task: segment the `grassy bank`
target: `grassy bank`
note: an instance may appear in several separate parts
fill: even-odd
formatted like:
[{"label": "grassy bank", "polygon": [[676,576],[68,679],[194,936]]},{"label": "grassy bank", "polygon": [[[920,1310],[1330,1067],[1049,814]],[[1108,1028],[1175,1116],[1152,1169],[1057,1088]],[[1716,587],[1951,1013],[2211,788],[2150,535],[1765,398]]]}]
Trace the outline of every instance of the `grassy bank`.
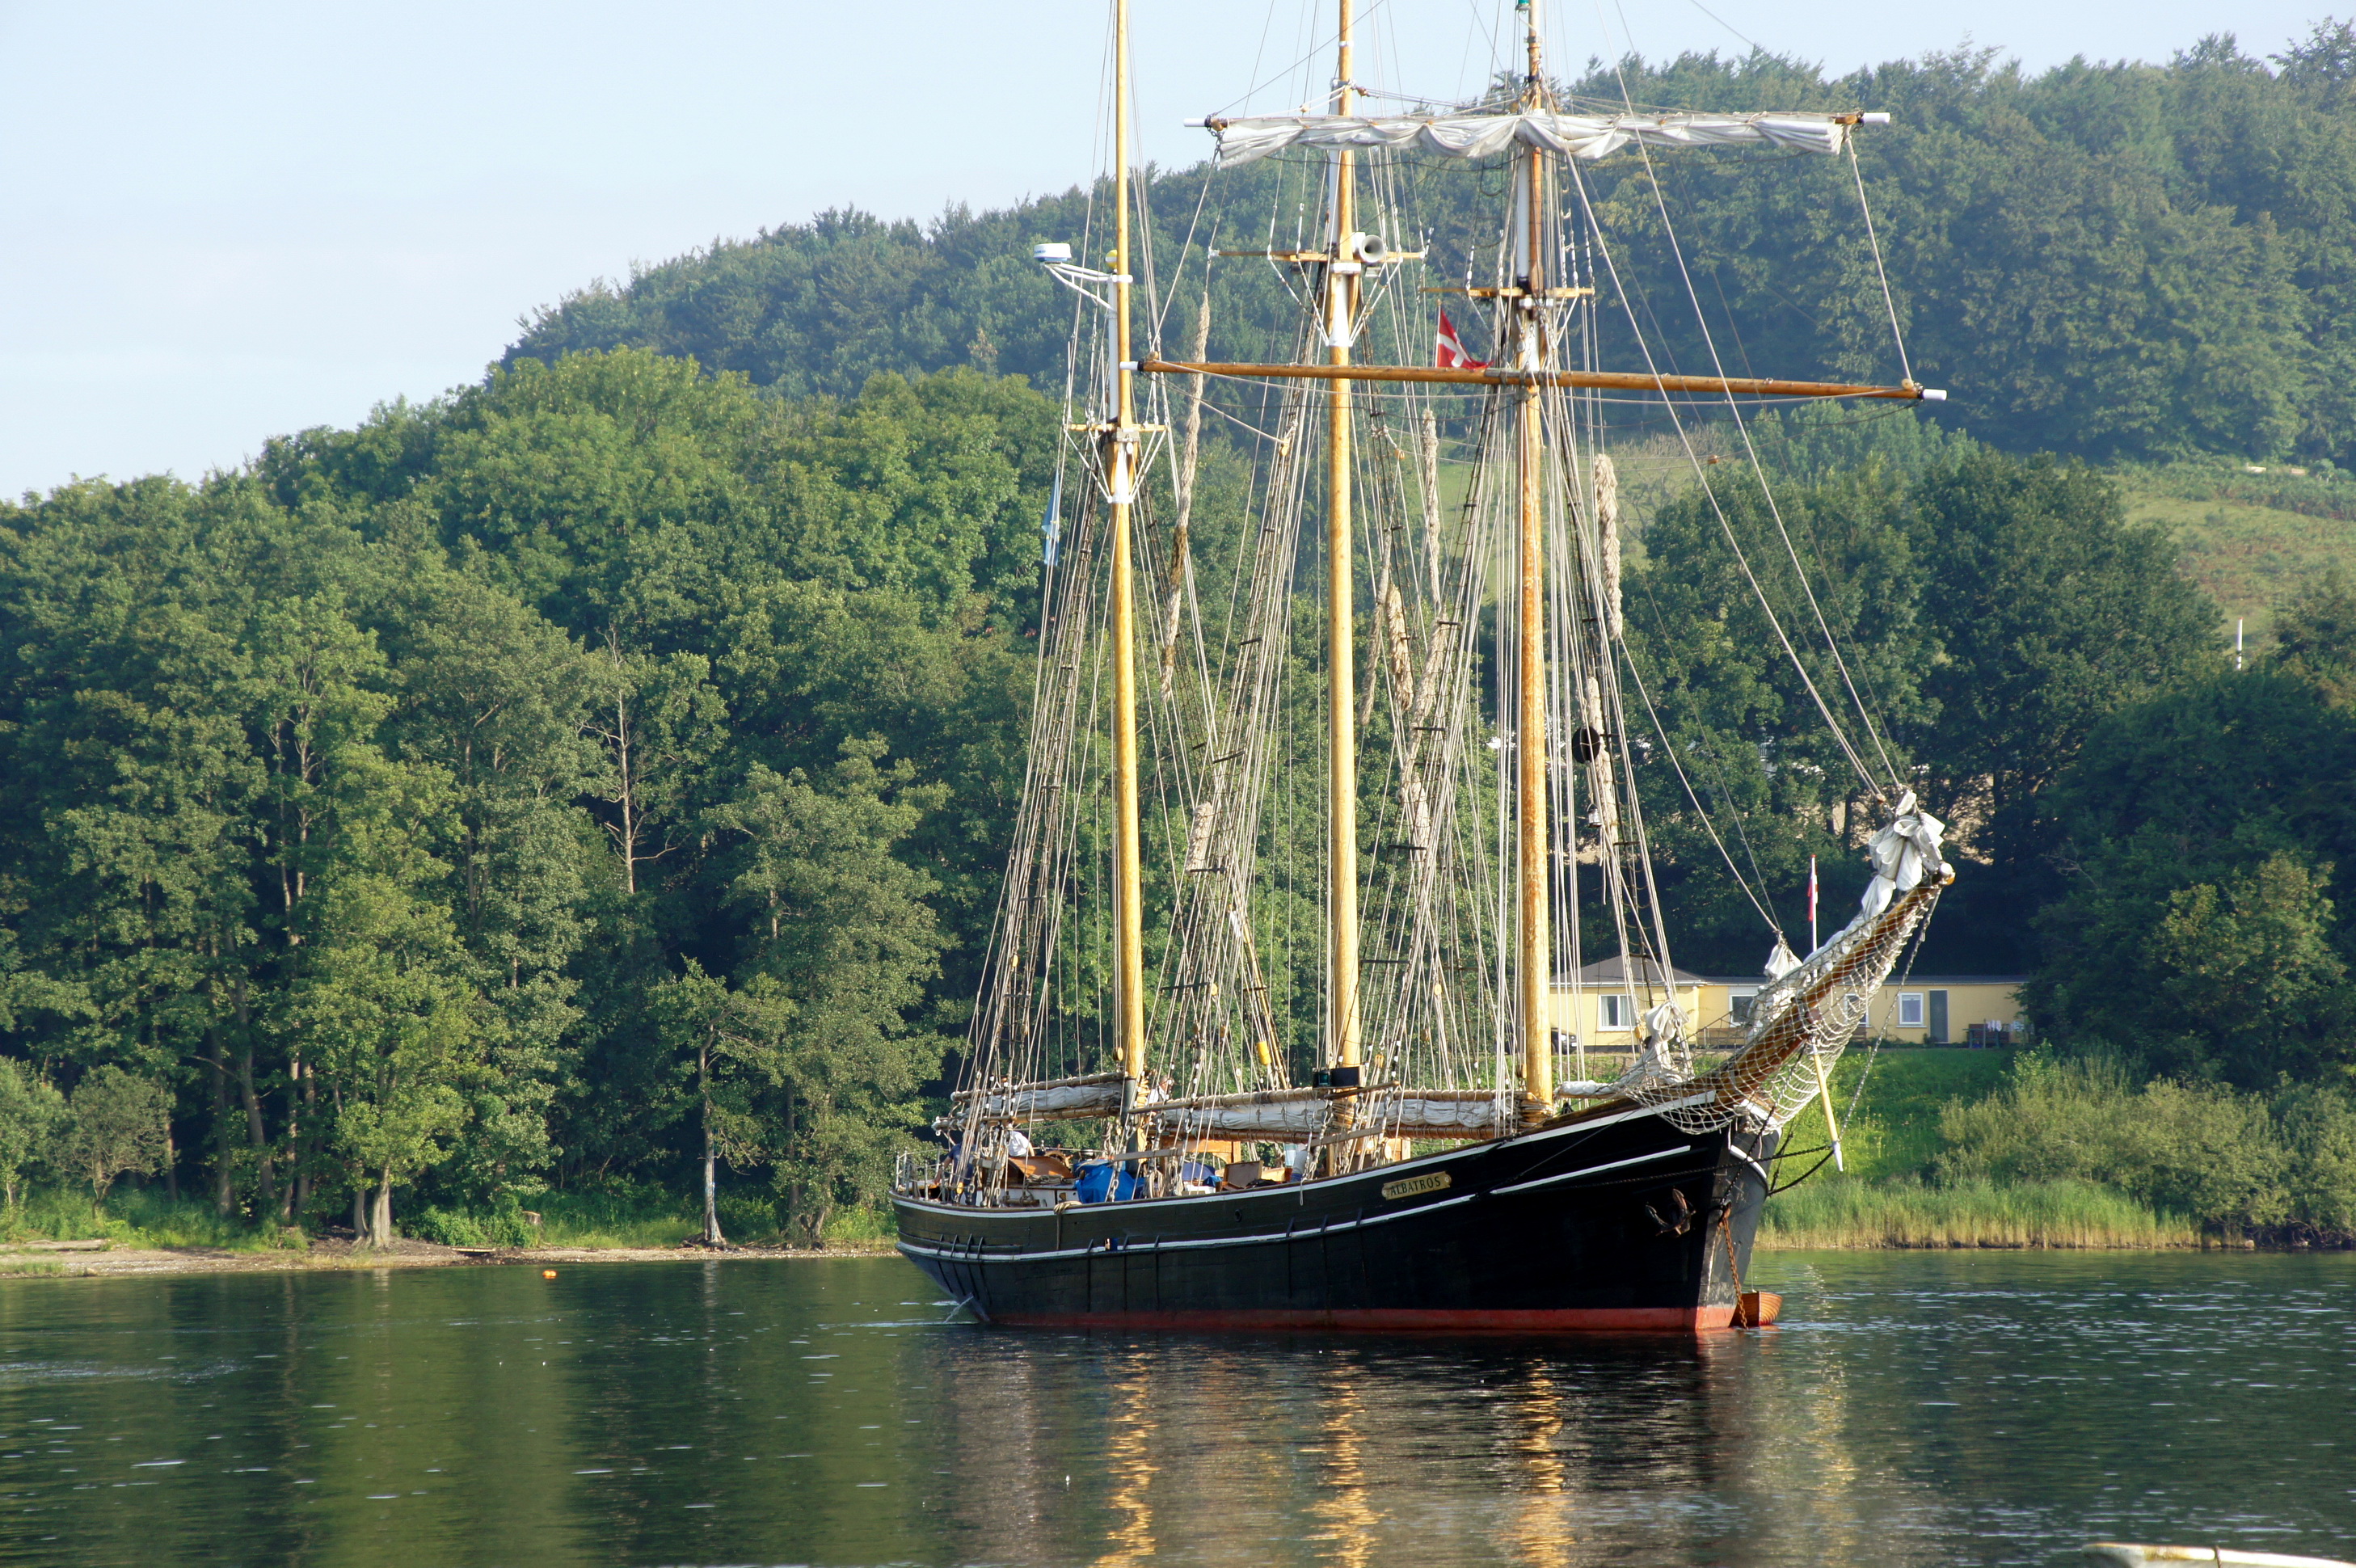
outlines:
[{"label": "grassy bank", "polygon": [[[1845,1169],[1850,1177],[1870,1179],[1926,1176],[1940,1149],[1939,1120],[1944,1108],[1952,1101],[1982,1100],[2002,1083],[2016,1054],[2010,1050],[1885,1047],[1869,1061],[1866,1049],[1853,1048],[1838,1062],[1833,1076],[1834,1102],[1841,1122]],[[1795,1150],[1820,1147],[1828,1142],[1821,1104],[1812,1104],[1787,1127],[1783,1146]],[[1867,1087],[1861,1101],[1856,1092],[1861,1077]]]},{"label": "grassy bank", "polygon": [[[531,1200],[539,1224],[530,1224],[520,1205],[481,1213],[423,1206],[396,1211],[396,1229],[402,1237],[457,1248],[525,1248],[631,1251],[675,1248],[701,1233],[701,1209],[689,1199],[649,1185],[605,1191],[542,1193]],[[116,1187],[102,1210],[92,1203],[86,1188],[70,1187],[28,1190],[15,1208],[0,1209],[0,1246],[105,1240],[118,1249],[258,1252],[305,1251],[322,1237],[316,1214],[311,1230],[252,1225],[241,1215],[223,1219],[204,1197],[168,1197],[160,1190],[126,1184]],[[762,1248],[807,1246],[799,1232],[786,1233],[773,1203],[759,1196],[731,1194],[720,1200],[722,1229],[733,1243]],[[847,1208],[827,1225],[827,1245],[857,1249],[886,1243],[890,1238],[889,1213]],[[32,1267],[0,1265],[0,1273],[45,1271]]]},{"label": "grassy bank", "polygon": [[1765,1249],[1877,1248],[2192,1248],[2201,1242],[2191,1221],[2158,1213],[2113,1190],[2072,1180],[2002,1187],[1979,1181],[1933,1187],[1904,1178],[1879,1181],[1837,1176],[1814,1180],[1774,1198],[1767,1207],[1757,1244]]},{"label": "grassy bank", "polygon": [[67,1187],[29,1191],[16,1208],[0,1213],[0,1243],[105,1240],[121,1247],[149,1249],[202,1248],[240,1251],[298,1250],[308,1243],[298,1235],[271,1228],[256,1229],[241,1217],[224,1219],[206,1201],[189,1197],[173,1198],[159,1191],[125,1186],[115,1188],[103,1210],[92,1203],[87,1188]]},{"label": "grassy bank", "polygon": [[[1998,1050],[1884,1047],[1869,1066],[1862,1049],[1846,1055],[1834,1075],[1835,1104],[1842,1118],[1844,1173],[1825,1165],[1815,1176],[1768,1203],[1758,1241],[1762,1248],[2166,1248],[2199,1246],[2199,1232],[2191,1221],[2156,1210],[2110,1188],[2082,1181],[1933,1184],[1928,1179],[1940,1149],[1939,1115],[1949,1102],[1982,1100],[2002,1083],[2014,1053]],[[1822,1109],[1814,1105],[1789,1126],[1783,1146],[1796,1152],[1821,1147],[1827,1142]],[[1778,1180],[1792,1180],[1819,1157],[1810,1155],[1780,1164]]]}]

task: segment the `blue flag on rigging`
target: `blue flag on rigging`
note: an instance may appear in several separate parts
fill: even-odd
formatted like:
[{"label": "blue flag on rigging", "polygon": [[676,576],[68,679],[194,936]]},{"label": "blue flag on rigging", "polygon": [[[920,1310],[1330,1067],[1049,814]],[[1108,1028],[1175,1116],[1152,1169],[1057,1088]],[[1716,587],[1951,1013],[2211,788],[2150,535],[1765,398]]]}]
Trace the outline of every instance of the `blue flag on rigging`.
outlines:
[{"label": "blue flag on rigging", "polygon": [[1044,565],[1051,570],[1056,565],[1060,536],[1060,505],[1062,475],[1060,467],[1055,475],[1051,494],[1042,523]]}]

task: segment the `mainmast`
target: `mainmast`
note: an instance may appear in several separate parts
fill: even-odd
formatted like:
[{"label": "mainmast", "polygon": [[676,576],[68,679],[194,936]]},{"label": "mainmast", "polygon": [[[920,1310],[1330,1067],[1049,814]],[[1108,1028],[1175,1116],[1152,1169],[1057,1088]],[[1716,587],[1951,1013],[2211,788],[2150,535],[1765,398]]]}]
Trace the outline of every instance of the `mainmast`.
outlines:
[{"label": "mainmast", "polygon": [[[1537,375],[1545,368],[1544,153],[1534,145],[1525,152],[1521,201],[1525,220],[1516,238],[1524,264],[1515,284],[1518,322],[1516,363],[1523,375],[1518,402],[1519,493],[1516,580],[1518,601],[1516,783],[1520,1006],[1524,1058],[1522,1114],[1526,1124],[1539,1122],[1553,1114],[1551,948],[1548,916],[1547,739],[1546,731],[1544,477],[1543,390]],[[1521,106],[1526,113],[1544,108],[1537,0],[1521,0],[1526,19],[1527,68]]]},{"label": "mainmast", "polygon": [[1116,1036],[1125,1084],[1124,1112],[1135,1107],[1146,1069],[1145,1000],[1142,953],[1141,866],[1132,542],[1132,510],[1140,463],[1140,430],[1135,418],[1130,317],[1130,79],[1129,0],[1115,0],[1114,261],[1116,408],[1105,454],[1111,510],[1111,636],[1113,644],[1115,813],[1115,927]]},{"label": "mainmast", "polygon": [[[1337,376],[1328,383],[1327,564],[1329,696],[1329,838],[1330,999],[1328,1058],[1333,1066],[1355,1067],[1360,1063],[1359,955],[1355,711],[1356,703],[1353,585],[1352,381]],[[1325,268],[1324,335],[1332,366],[1348,366],[1362,263],[1354,242],[1355,154],[1345,148],[1334,151],[1330,260]],[[1353,111],[1353,0],[1339,0],[1333,113],[1348,116]]]}]

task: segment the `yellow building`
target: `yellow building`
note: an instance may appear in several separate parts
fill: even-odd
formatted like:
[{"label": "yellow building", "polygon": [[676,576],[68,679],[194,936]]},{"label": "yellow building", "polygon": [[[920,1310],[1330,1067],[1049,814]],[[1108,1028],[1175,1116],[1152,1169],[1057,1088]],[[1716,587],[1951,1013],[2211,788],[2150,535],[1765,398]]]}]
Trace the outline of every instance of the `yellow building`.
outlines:
[{"label": "yellow building", "polygon": [[1913,975],[1889,983],[1873,998],[1867,1025],[1860,1032],[1860,1039],[1881,1035],[1895,1042],[1936,1045],[2000,1045],[2019,1043],[2029,1032],[2019,994],[2027,976]]},{"label": "yellow building", "polygon": [[[1673,968],[1665,989],[1652,961],[1640,959],[1632,966],[1634,984],[1625,981],[1617,957],[1584,966],[1576,986],[1559,981],[1554,988],[1554,1028],[1563,1044],[1606,1052],[1631,1052],[1639,1045],[1635,1027],[1643,1011],[1673,995],[1703,1047],[1734,1044],[1749,1024],[1751,1002],[1766,983],[1763,978],[1706,977]],[[1894,1043],[1920,1045],[1997,1045],[2019,1043],[2029,1032],[2018,994],[2027,977],[2013,975],[1916,975],[1887,984],[1872,1000],[1859,1040],[1883,1036]]]},{"label": "yellow building", "polygon": [[[1604,1052],[1624,1052],[1637,1048],[1636,1024],[1644,1012],[1672,995],[1687,1018],[1706,1025],[1719,1020],[1728,1011],[1722,986],[1701,976],[1671,968],[1668,989],[1662,985],[1657,966],[1649,960],[1637,960],[1632,967],[1635,984],[1624,981],[1620,958],[1614,957],[1583,966],[1577,985],[1557,981],[1553,990],[1554,1028],[1558,1037]],[[1721,993],[1712,998],[1713,987]]]}]

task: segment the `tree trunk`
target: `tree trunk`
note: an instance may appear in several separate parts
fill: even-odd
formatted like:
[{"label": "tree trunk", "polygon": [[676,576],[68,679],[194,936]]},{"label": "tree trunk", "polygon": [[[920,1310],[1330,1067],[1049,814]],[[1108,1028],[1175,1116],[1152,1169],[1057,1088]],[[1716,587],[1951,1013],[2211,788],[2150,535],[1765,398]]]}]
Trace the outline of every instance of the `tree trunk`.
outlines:
[{"label": "tree trunk", "polygon": [[726,1244],[716,1212],[715,1152],[709,1122],[709,1108],[707,1101],[702,1158],[702,1188],[704,1220],[703,1240],[706,1245],[716,1247]]},{"label": "tree trunk", "polygon": [[178,1197],[177,1179],[177,1145],[167,1117],[165,1128],[165,1148],[163,1165],[163,1172],[166,1181],[167,1200],[177,1203]]},{"label": "tree trunk", "polygon": [[369,1237],[367,1191],[361,1177],[354,1177],[352,1209],[352,1225],[356,1244],[366,1245]]},{"label": "tree trunk", "polygon": [[245,1113],[250,1142],[257,1159],[256,1219],[263,1218],[276,1205],[273,1164],[268,1152],[265,1123],[255,1085],[253,1053],[250,1044],[241,1051],[238,1062],[239,1087]]},{"label": "tree trunk", "polygon": [[369,1244],[373,1247],[389,1247],[394,1239],[391,1205],[392,1182],[389,1168],[380,1173],[380,1177],[370,1208]]},{"label": "tree trunk", "polygon": [[316,1082],[315,1070],[306,1063],[302,1069],[302,1142],[294,1147],[295,1166],[292,1177],[293,1196],[289,1223],[300,1223],[310,1204],[314,1187],[310,1145],[316,1143]]},{"label": "tree trunk", "polygon": [[290,1059],[285,1092],[284,1122],[290,1162],[288,1187],[280,1194],[276,1216],[277,1224],[284,1226],[290,1222],[294,1205],[294,1188],[301,1168],[301,1140],[305,1123],[300,1102],[300,1083],[303,1068],[297,1054]]},{"label": "tree trunk", "polygon": [[710,1053],[708,1047],[699,1051],[698,1075],[702,1114],[702,1185],[704,1217],[704,1244],[717,1248],[726,1244],[716,1214],[715,1147],[712,1126],[712,1103],[709,1081]]},{"label": "tree trunk", "polygon": [[617,628],[609,625],[607,635],[608,648],[616,675],[614,729],[611,733],[616,762],[615,800],[619,818],[615,832],[621,857],[626,895],[636,895],[636,847],[641,828],[637,814],[628,703],[631,693],[623,682],[626,668],[620,650]]},{"label": "tree trunk", "polygon": [[213,1069],[214,1103],[213,1128],[214,1155],[213,1161],[214,1203],[219,1216],[226,1219],[234,1210],[234,1190],[230,1155],[231,1143],[227,1068],[224,1054],[216,1036],[211,1042],[212,1053],[208,1059]]},{"label": "tree trunk", "polygon": [[811,1210],[799,1217],[799,1222],[807,1234],[811,1250],[824,1250],[824,1231],[833,1206],[830,1203],[819,1203]]}]

